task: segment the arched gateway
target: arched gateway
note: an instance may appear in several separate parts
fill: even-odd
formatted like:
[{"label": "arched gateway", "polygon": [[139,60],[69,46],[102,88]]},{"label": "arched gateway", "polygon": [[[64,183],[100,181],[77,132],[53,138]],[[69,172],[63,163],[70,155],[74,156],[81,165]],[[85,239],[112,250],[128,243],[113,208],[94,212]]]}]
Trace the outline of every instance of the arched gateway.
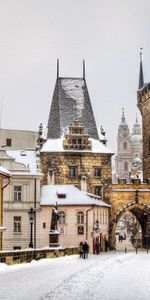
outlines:
[{"label": "arched gateway", "polygon": [[117,224],[121,216],[128,211],[129,211],[136,217],[139,222],[141,226],[142,234],[142,246],[145,248],[150,248],[150,180],[148,180],[148,183],[141,184],[140,179],[134,179],[132,183],[127,184],[125,179],[120,179],[117,184],[112,184],[112,189],[110,195],[110,199],[109,201],[111,206],[110,215],[110,243],[111,249],[115,249],[116,245],[116,241],[115,232]]}]

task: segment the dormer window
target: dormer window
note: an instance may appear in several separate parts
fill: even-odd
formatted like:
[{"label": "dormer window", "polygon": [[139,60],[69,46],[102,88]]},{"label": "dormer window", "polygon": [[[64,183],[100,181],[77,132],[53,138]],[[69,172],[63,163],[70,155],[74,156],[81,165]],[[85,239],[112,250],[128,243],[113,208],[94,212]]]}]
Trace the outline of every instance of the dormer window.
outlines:
[{"label": "dormer window", "polygon": [[69,133],[65,135],[64,141],[63,142],[63,146],[65,150],[69,149],[74,151],[75,150],[91,150],[91,145],[92,147],[91,141],[89,141],[89,134],[88,134],[85,132],[83,124],[82,124],[77,121],[76,121],[72,124],[70,124],[69,129]]},{"label": "dormer window", "polygon": [[66,193],[57,192],[57,197],[60,199],[65,199],[66,197]]}]

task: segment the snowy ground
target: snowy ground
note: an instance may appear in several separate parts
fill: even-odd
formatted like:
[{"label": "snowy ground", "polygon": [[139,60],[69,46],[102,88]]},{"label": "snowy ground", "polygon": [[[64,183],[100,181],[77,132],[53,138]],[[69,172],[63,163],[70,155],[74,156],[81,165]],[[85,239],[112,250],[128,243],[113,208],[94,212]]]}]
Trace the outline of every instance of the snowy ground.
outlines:
[{"label": "snowy ground", "polygon": [[150,274],[150,253],[144,252],[134,253],[136,252],[126,253],[102,253],[99,255],[89,255],[89,259],[81,259],[76,255],[53,259],[45,259],[25,264],[10,266],[4,264],[0,264],[0,300],[61,300],[102,300],[146,300],[150,299],[150,286],[149,282]]}]

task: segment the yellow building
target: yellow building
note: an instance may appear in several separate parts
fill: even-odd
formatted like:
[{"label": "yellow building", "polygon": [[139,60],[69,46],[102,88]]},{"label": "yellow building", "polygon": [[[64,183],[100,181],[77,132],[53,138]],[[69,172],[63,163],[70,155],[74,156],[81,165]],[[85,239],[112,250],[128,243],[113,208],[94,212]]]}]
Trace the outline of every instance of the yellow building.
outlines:
[{"label": "yellow building", "polygon": [[10,173],[4,168],[0,166],[0,250],[4,249],[3,248],[3,232],[5,229],[5,227],[3,225],[3,191],[5,187],[9,184],[10,180]]}]

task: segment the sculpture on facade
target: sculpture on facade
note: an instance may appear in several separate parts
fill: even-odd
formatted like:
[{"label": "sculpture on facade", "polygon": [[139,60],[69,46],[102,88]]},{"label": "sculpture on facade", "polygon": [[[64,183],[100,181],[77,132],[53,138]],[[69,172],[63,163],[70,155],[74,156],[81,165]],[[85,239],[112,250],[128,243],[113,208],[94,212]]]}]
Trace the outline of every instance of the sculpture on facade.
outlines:
[{"label": "sculpture on facade", "polygon": [[59,215],[57,203],[56,204],[52,209],[51,218],[50,228],[49,237],[49,246],[52,247],[56,247],[60,246],[59,241],[59,236],[60,232],[58,231],[57,224],[59,219]]},{"label": "sculpture on facade", "polygon": [[51,222],[50,231],[57,231],[57,223],[59,219],[59,215],[57,205],[56,203],[56,206],[52,208]]}]

